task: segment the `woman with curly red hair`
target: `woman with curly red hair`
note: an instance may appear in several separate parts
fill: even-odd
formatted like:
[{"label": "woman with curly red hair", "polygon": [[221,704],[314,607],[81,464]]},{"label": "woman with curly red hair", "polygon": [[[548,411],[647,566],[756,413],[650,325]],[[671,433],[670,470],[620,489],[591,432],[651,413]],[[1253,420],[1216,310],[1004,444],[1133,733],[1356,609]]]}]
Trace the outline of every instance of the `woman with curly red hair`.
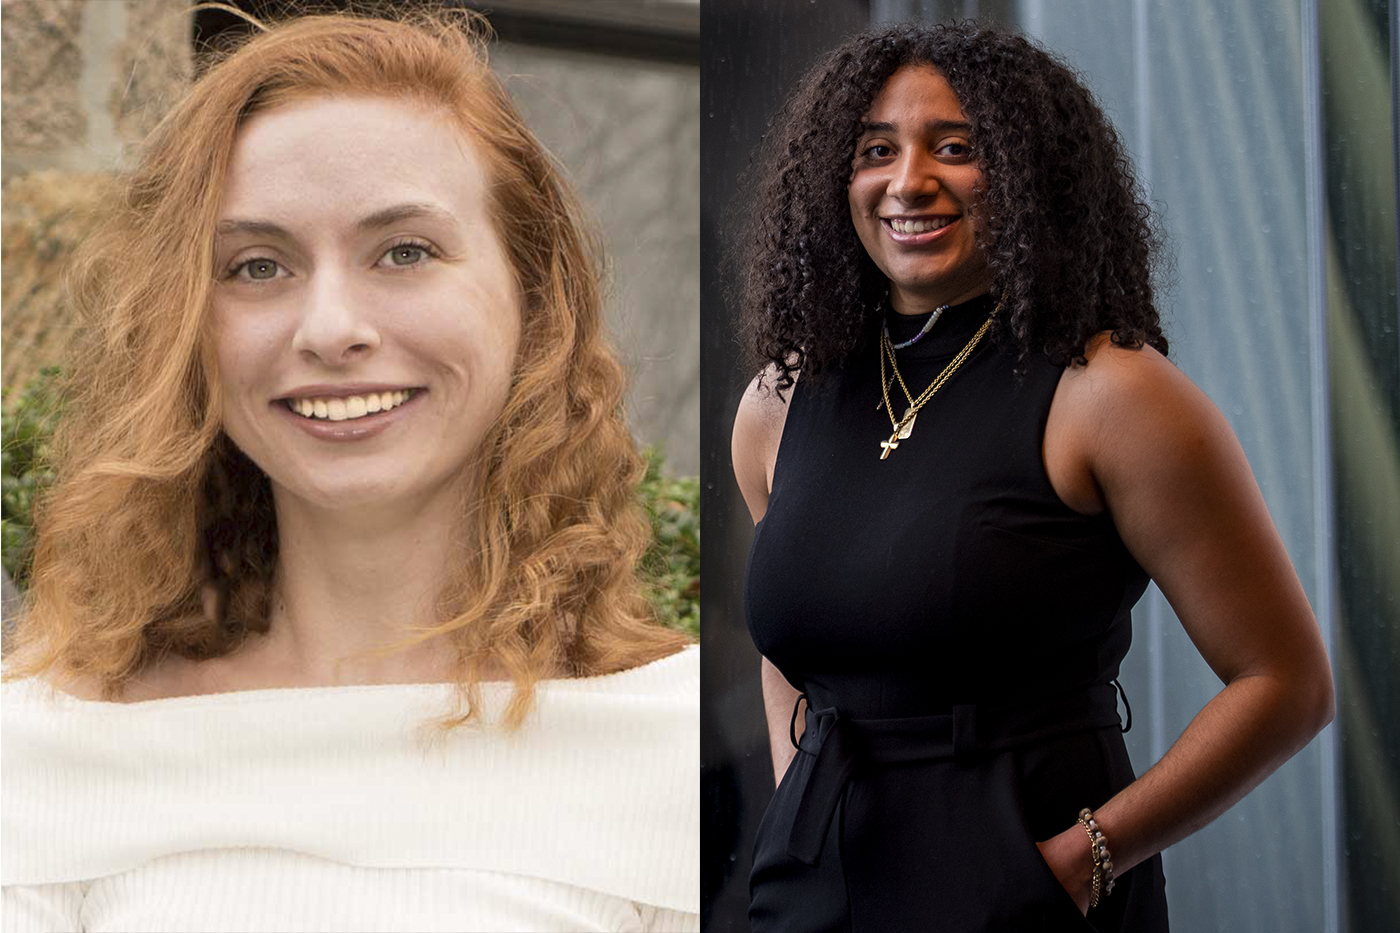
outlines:
[{"label": "woman with curly red hair", "polygon": [[[1159,852],[1214,819],[1304,745],[1333,715],[1332,677],[1317,625],[1238,444],[1220,412],[1169,362],[1151,285],[1157,237],[1120,141],[1088,91],[1068,68],[1021,36],[966,25],[893,28],[852,38],[811,69],[763,144],[750,220],[740,239],[740,302],[760,373],[741,402],[732,438],[736,478],[757,526],[745,584],[748,622],[760,653],[777,791],[758,830],[750,888],[753,931],[938,930],[953,933],[1023,930],[1166,931],[1168,914]],[[1224,686],[1154,768],[1135,777],[1119,730],[1117,671],[1130,643],[1130,610],[1153,579]]]},{"label": "woman with curly red hair", "polygon": [[15,634],[5,685],[4,916],[6,929],[696,929],[698,660],[684,637],[656,625],[634,571],[649,534],[633,496],[642,464],[620,413],[624,376],[602,336],[599,258],[573,196],[489,69],[477,19],[444,13],[390,20],[337,15],[299,18],[263,30],[210,66],[152,135],[100,238],[86,250],[74,290],[79,342],[55,457],[58,481],[42,508],[27,608]]}]

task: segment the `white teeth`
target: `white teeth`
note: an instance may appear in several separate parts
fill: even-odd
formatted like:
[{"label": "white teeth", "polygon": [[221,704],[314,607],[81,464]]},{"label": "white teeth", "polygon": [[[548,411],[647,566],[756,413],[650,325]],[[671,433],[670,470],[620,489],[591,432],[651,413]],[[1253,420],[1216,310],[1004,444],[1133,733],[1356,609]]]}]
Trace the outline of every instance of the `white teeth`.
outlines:
[{"label": "white teeth", "polygon": [[951,223],[955,218],[939,218],[930,220],[890,220],[890,225],[896,232],[904,234],[915,234],[940,229]]},{"label": "white teeth", "polygon": [[404,403],[411,395],[410,391],[399,390],[347,397],[301,398],[289,400],[288,404],[291,410],[307,418],[336,421],[353,420],[376,412],[387,411]]}]

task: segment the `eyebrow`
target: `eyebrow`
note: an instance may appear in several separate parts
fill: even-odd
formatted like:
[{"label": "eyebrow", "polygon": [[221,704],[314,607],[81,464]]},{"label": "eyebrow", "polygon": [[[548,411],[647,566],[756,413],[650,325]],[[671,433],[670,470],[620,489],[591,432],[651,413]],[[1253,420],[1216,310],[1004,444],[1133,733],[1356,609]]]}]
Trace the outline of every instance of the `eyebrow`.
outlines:
[{"label": "eyebrow", "polygon": [[[407,220],[418,219],[431,219],[450,223],[454,221],[453,215],[439,206],[424,202],[408,202],[387,207],[368,214],[355,222],[355,229],[360,232],[375,230]],[[285,228],[269,221],[246,219],[221,220],[216,226],[216,235],[221,237],[236,234],[245,234],[292,239],[292,234]]]},{"label": "eyebrow", "polygon": [[[933,120],[924,124],[924,131],[936,133],[954,131],[968,133],[972,130],[970,124],[962,121],[942,120]],[[889,122],[864,122],[861,126],[861,136],[873,133],[886,133],[895,132],[899,129],[896,124]]]}]

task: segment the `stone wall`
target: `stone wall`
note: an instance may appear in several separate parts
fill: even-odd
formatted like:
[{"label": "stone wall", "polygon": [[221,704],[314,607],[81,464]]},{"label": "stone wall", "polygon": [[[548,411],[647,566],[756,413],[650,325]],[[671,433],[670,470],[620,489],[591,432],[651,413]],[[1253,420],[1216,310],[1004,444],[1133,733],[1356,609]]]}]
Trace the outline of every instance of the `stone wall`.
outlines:
[{"label": "stone wall", "polygon": [[642,440],[663,443],[672,468],[693,476],[699,469],[699,106],[699,68],[501,44],[493,52],[493,64],[536,133],[564,165],[600,227],[612,268],[608,310],[609,324],[634,380],[628,408],[635,429]]},{"label": "stone wall", "polygon": [[191,20],[185,0],[3,0],[0,4],[0,67],[3,71],[4,105],[0,118],[3,135],[3,174],[6,179],[41,168],[85,172],[107,170],[119,163],[126,146],[140,139],[154,124],[170,100],[186,86],[191,70]]}]

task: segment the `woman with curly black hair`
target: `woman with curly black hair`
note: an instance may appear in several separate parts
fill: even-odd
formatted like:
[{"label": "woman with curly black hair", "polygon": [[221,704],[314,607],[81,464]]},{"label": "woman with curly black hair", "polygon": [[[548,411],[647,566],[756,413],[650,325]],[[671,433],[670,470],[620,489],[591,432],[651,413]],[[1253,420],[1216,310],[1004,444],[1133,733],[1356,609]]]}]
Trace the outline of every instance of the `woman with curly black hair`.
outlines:
[{"label": "woman with curly black hair", "polygon": [[[756,169],[759,190],[737,250],[745,325],[762,371],[742,400],[732,440],[737,480],[757,525],[746,585],[747,618],[759,650],[778,790],[758,832],[751,883],[753,930],[1160,931],[1168,929],[1160,851],[1216,818],[1307,742],[1334,714],[1330,669],[1317,625],[1240,448],[1222,414],[1170,363],[1153,296],[1154,227],[1121,143],[1089,92],[1067,67],[1022,37],[969,25],[897,28],[848,40],[810,71],[768,136]],[[1130,641],[1130,611],[1151,579],[1157,582],[1224,687],[1155,766],[1135,779],[1121,735],[1116,676]]]}]

